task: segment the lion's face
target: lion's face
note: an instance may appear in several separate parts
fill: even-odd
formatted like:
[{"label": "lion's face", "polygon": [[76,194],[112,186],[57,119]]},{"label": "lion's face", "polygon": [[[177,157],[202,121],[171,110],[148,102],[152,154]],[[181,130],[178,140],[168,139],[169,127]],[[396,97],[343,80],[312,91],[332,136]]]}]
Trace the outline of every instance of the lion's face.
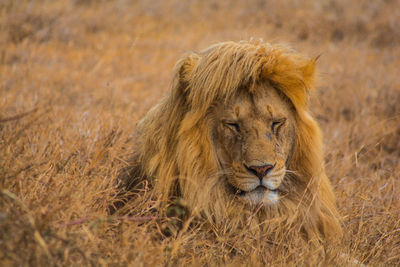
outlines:
[{"label": "lion's face", "polygon": [[224,177],[227,181],[227,189],[234,197],[238,197],[251,205],[269,205],[278,202],[289,190],[285,184],[285,176],[288,171],[287,166],[290,159],[295,141],[295,124],[294,109],[288,100],[278,93],[272,86],[260,85],[267,87],[262,94],[252,95],[244,91],[240,93],[230,102],[217,104],[212,111],[216,124],[214,125],[213,140],[218,160]]}]

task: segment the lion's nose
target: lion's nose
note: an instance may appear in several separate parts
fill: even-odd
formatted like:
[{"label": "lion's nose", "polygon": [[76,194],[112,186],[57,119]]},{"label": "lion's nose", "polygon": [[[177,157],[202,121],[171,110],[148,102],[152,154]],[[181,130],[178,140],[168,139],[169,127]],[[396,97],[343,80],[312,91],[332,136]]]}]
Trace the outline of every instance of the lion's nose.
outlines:
[{"label": "lion's nose", "polygon": [[253,165],[248,167],[245,165],[246,169],[250,172],[257,176],[260,180],[261,179],[269,173],[275,166],[276,165],[270,164],[264,164],[266,165],[257,166]]}]

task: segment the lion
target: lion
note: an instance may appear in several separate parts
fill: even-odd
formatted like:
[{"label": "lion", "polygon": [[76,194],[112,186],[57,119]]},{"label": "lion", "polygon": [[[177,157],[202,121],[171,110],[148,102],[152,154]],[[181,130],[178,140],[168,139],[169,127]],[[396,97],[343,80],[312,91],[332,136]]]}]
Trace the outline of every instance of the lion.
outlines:
[{"label": "lion", "polygon": [[314,89],[316,58],[310,59],[284,46],[274,45],[260,41],[220,42],[198,53],[192,52],[185,55],[177,64],[170,92],[139,121],[137,127],[137,144],[129,173],[121,181],[126,190],[133,191],[145,180],[150,184],[153,198],[159,201],[161,212],[172,197],[181,197],[192,215],[205,219],[215,227],[245,227],[250,224],[264,227],[264,232],[276,233],[279,226],[284,236],[291,225],[307,240],[322,240],[340,236],[341,229],[332,186],[325,173],[320,128],[309,112],[308,103],[309,94]]}]

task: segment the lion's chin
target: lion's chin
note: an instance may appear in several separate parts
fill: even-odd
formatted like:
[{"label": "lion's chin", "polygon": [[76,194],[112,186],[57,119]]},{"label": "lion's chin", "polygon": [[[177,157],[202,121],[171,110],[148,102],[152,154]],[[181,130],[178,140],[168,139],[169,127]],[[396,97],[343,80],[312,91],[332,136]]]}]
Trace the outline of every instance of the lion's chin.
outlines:
[{"label": "lion's chin", "polygon": [[277,191],[273,191],[268,189],[263,186],[258,186],[257,188],[251,191],[245,192],[242,193],[240,197],[247,203],[251,205],[259,205],[261,204],[265,206],[268,205],[272,205],[278,202],[279,198],[278,193]]}]

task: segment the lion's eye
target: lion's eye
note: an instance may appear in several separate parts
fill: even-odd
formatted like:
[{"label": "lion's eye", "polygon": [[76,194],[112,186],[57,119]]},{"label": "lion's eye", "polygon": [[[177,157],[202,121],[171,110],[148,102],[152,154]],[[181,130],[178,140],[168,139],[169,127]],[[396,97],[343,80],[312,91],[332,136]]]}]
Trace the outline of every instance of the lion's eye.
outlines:
[{"label": "lion's eye", "polygon": [[277,134],[281,126],[285,123],[286,119],[280,119],[278,120],[274,120],[271,125],[271,129],[273,133]]},{"label": "lion's eye", "polygon": [[225,124],[230,128],[235,130],[236,132],[240,133],[240,128],[238,123],[230,122]]}]

